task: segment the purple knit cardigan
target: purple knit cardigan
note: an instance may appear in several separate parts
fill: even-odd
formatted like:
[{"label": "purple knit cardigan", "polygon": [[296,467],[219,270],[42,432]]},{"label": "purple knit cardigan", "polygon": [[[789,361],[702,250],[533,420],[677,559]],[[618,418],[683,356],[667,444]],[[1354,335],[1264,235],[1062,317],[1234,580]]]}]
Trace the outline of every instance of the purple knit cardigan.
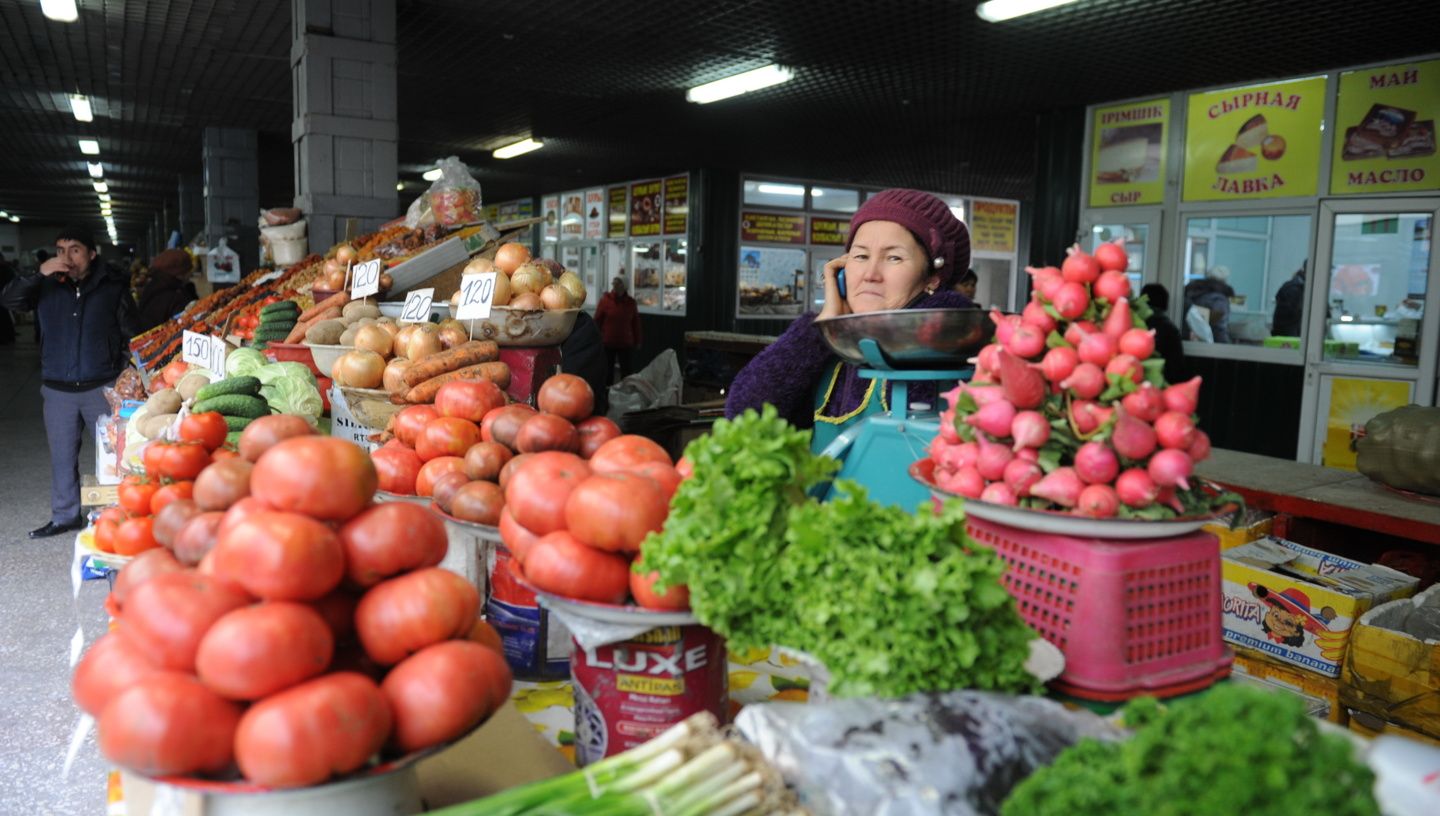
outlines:
[{"label": "purple knit cardigan", "polygon": [[[736,375],[727,396],[725,411],[729,419],[750,408],[759,409],[765,403],[773,404],[783,418],[799,428],[811,428],[814,424],[814,391],[829,376],[839,358],[834,355],[813,325],[816,314],[801,315],[777,340],[760,353]],[[858,376],[856,366],[845,363],[826,411],[826,416],[841,416],[859,407],[871,382]],[[961,308],[974,306],[968,298],[952,291],[940,291],[924,297],[907,308]],[[912,383],[909,393],[910,402],[928,402],[935,406],[937,398],[933,382]]]}]

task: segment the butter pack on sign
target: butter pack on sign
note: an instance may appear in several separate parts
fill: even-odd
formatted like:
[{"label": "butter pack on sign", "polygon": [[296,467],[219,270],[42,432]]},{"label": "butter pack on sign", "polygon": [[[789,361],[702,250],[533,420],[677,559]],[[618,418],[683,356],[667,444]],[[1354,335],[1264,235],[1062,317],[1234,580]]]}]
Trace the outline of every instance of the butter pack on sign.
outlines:
[{"label": "butter pack on sign", "polygon": [[1330,677],[1338,676],[1355,620],[1374,605],[1415,594],[1418,579],[1381,565],[1365,564],[1271,536],[1222,552],[1223,595],[1222,600],[1224,639]]}]

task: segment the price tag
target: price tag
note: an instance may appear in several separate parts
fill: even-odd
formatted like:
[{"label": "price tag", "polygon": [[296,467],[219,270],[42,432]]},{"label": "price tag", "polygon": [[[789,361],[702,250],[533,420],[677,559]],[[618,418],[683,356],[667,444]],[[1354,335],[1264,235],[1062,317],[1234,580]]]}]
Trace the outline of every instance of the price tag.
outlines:
[{"label": "price tag", "polygon": [[374,259],[352,266],[351,293],[352,298],[357,299],[378,293],[380,276],[383,263],[381,259]]},{"label": "price tag", "polygon": [[223,339],[187,330],[183,332],[182,347],[182,361],[188,364],[202,367],[216,374],[224,374],[224,362],[228,349]]},{"label": "price tag", "polygon": [[454,317],[459,320],[485,319],[490,316],[495,288],[495,282],[498,272],[465,273],[462,278],[460,292],[459,306]]},{"label": "price tag", "polygon": [[399,319],[404,322],[426,322],[430,321],[434,289],[430,288],[412,290],[408,293]]}]

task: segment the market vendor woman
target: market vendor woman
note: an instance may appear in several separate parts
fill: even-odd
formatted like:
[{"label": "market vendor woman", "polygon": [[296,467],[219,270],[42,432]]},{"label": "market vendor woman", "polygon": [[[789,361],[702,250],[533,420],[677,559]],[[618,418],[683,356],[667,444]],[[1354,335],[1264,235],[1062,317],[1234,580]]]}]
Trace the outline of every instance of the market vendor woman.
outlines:
[{"label": "market vendor woman", "polygon": [[[913,308],[956,308],[974,305],[963,295],[950,290],[952,280],[969,267],[970,245],[968,231],[945,203],[932,195],[914,190],[888,189],[869,198],[853,216],[845,254],[824,266],[825,304],[819,315],[803,314],[776,340],[736,375],[727,398],[726,413],[728,417],[772,403],[783,417],[798,427],[816,429],[812,448],[819,451],[853,421],[890,410],[890,385],[884,381],[861,379],[855,366],[843,362],[831,352],[813,321],[847,314]],[[910,401],[936,403],[934,383],[911,383]],[[843,269],[847,293],[842,297],[836,277]]]}]

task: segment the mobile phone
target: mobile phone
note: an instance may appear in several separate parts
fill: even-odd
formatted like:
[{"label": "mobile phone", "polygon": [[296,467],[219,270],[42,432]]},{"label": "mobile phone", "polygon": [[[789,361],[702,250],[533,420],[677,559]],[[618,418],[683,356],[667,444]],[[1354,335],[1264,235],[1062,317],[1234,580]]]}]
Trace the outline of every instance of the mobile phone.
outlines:
[{"label": "mobile phone", "polygon": [[837,285],[839,294],[843,298],[848,298],[845,270],[842,266],[837,272]]}]

